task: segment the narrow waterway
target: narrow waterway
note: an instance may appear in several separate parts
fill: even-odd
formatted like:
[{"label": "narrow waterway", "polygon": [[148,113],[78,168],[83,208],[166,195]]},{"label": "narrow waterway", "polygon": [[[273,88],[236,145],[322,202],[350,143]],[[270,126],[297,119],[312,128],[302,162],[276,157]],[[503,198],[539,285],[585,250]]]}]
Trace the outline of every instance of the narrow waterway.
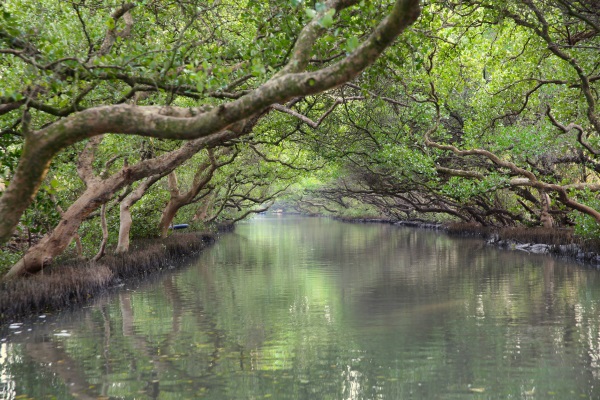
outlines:
[{"label": "narrow waterway", "polygon": [[2,328],[0,347],[0,399],[197,399],[563,399],[600,399],[600,272],[549,257],[498,250],[474,239],[454,238],[433,232],[380,224],[347,224],[323,218],[260,217],[238,226],[236,232],[224,236],[189,266],[135,287],[124,287],[79,310],[44,316]]}]

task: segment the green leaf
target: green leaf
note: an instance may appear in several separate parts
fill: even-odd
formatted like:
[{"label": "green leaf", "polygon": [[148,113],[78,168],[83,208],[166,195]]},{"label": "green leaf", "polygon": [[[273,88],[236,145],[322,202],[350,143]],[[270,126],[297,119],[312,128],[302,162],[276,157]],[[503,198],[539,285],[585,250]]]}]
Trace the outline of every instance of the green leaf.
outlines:
[{"label": "green leaf", "polygon": [[306,9],[305,12],[309,19],[310,17],[310,19],[314,18],[317,13],[314,9]]},{"label": "green leaf", "polygon": [[110,29],[114,29],[116,25],[115,24],[115,20],[111,17],[109,17],[106,22],[106,26]]},{"label": "green leaf", "polygon": [[266,73],[266,70],[264,66],[260,60],[255,59],[254,61],[253,59],[252,74],[254,76],[258,76],[262,75]]},{"label": "green leaf", "polygon": [[357,37],[355,36],[351,36],[353,37],[348,38],[346,44],[346,48],[348,52],[351,52],[355,50],[359,45],[359,41]]},{"label": "green leaf", "polygon": [[332,27],[333,23],[333,17],[335,13],[335,9],[329,9],[321,19],[319,22],[320,25],[326,28]]}]

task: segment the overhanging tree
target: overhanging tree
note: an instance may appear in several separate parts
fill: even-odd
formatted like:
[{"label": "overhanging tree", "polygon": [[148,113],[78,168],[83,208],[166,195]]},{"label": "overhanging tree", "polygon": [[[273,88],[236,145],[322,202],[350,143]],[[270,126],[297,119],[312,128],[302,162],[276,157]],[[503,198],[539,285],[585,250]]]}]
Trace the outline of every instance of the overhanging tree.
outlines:
[{"label": "overhanging tree", "polygon": [[[192,28],[202,12],[195,9],[185,14],[187,25],[177,27],[176,34],[170,33],[170,51],[162,52],[161,65],[152,65],[154,49],[140,48],[129,59],[121,54],[110,58],[122,44],[129,40],[138,47],[151,41],[146,37],[150,27],[166,31],[169,25],[157,17],[169,14],[156,9],[154,21],[148,17],[157,5],[152,3],[137,17],[135,4],[126,4],[112,13],[101,36],[97,27],[92,30],[84,21],[81,5],[72,2],[73,11],[71,15],[83,26],[78,31],[85,42],[74,44],[72,53],[53,54],[51,40],[46,40],[45,47],[36,46],[36,33],[21,29],[23,22],[4,10],[3,18],[9,22],[0,34],[2,40],[3,74],[7,74],[9,63],[19,64],[19,68],[33,70],[44,84],[31,84],[2,98],[2,112],[13,116],[13,123],[4,125],[3,133],[17,136],[16,144],[21,150],[19,161],[0,200],[0,242],[7,241],[39,188],[54,157],[67,146],[104,133],[133,134],[168,139],[193,139],[211,136],[229,128],[234,124],[262,113],[275,103],[282,103],[291,98],[319,93],[349,81],[375,61],[403,30],[417,19],[420,9],[418,0],[397,0],[388,11],[386,4],[365,11],[376,13],[387,9],[387,16],[367,34],[369,27],[354,14],[358,1],[344,0],[331,0],[306,11],[311,18],[301,29],[291,29],[295,41],[279,64],[267,65],[269,73],[261,60],[249,58],[240,61],[250,65],[251,73],[242,76],[223,73],[220,79],[207,63],[194,66],[188,82],[175,83],[185,69],[186,55],[193,53],[195,44],[202,49],[201,29]],[[348,25],[349,35],[332,41],[344,39],[347,44],[344,50],[326,45],[336,20]],[[135,104],[135,94],[153,91],[167,94],[159,102],[160,106]],[[107,83],[130,87],[124,96],[113,96],[107,101],[101,101],[107,92]],[[54,92],[49,99],[53,80],[67,83],[69,93],[59,93],[68,100],[64,106]],[[136,28],[136,18],[144,21],[143,41],[130,39]],[[185,106],[170,105],[178,96],[202,102],[190,102]],[[205,83],[216,79],[218,89],[205,92]],[[213,32],[211,45],[227,41]],[[143,64],[144,69],[130,69],[142,58],[150,61]],[[353,27],[363,28],[362,41],[357,39]],[[318,61],[322,55],[335,56],[333,62]],[[227,86],[240,89],[234,95],[227,94]],[[94,104],[85,104],[86,96],[95,95]],[[227,54],[217,55],[211,59],[227,60]],[[232,17],[232,11],[226,12],[221,7],[222,16]],[[233,71],[237,65],[226,65],[225,71]],[[262,25],[256,32],[269,34]],[[249,83],[254,74],[261,78]],[[182,50],[183,42],[188,45],[186,52]],[[102,85],[103,92],[93,90]],[[247,85],[242,90],[239,81]],[[196,85],[185,84],[195,80]]]}]

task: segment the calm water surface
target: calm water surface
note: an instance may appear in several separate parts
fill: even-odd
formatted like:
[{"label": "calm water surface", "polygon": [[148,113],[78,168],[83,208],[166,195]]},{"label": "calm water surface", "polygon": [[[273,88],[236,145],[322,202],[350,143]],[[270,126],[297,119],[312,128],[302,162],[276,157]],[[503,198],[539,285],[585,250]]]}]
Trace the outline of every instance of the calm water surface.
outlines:
[{"label": "calm water surface", "polygon": [[431,232],[378,224],[354,225],[323,219],[283,217],[262,217],[238,226],[236,232],[225,236],[188,267],[137,287],[123,288],[81,310],[38,318],[0,329],[0,397],[6,399],[99,399],[266,399],[600,399],[600,272],[547,257],[497,250],[477,240],[453,238]]}]

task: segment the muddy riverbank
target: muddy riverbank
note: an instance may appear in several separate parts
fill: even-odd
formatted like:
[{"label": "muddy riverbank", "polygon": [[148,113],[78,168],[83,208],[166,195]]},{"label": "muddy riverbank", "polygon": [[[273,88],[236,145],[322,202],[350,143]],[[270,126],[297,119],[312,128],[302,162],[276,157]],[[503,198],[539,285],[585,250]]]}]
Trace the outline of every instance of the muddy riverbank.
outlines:
[{"label": "muddy riverbank", "polygon": [[96,262],[88,261],[70,261],[50,268],[34,276],[12,280],[0,283],[0,323],[10,322],[28,316],[55,311],[84,303],[103,291],[167,270],[171,270],[184,265],[186,260],[190,259],[216,241],[216,236],[208,233],[186,232],[188,233],[176,233],[165,239],[151,239],[139,240],[133,243],[131,251],[120,255],[109,255]]}]

